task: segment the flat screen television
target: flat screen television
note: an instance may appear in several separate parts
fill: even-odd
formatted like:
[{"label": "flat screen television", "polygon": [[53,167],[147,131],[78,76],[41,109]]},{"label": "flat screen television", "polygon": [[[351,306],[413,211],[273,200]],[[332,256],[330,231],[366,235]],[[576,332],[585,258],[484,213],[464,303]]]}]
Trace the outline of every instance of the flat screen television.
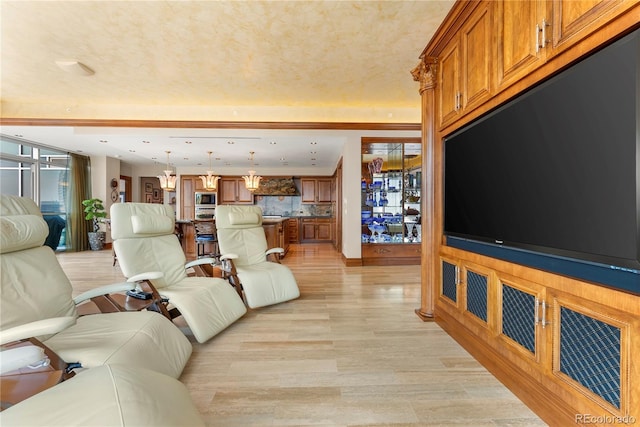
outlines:
[{"label": "flat screen television", "polygon": [[640,29],[598,51],[459,130],[444,139],[444,231],[448,244],[577,277],[640,294]]}]

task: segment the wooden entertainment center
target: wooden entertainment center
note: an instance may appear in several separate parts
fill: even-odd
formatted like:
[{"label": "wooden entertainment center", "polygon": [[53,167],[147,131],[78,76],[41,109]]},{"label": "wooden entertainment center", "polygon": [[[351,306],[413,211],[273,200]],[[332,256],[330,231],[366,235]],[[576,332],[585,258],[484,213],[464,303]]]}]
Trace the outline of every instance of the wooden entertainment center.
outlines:
[{"label": "wooden entertainment center", "polygon": [[422,53],[420,63],[412,72],[414,79],[419,82],[422,105],[423,162],[422,281],[421,307],[415,311],[423,320],[435,320],[549,425],[603,425],[640,423],[640,364],[633,361],[640,352],[640,295],[549,272],[449,246],[443,233],[443,138],[592,52],[640,27],[640,1],[517,1],[497,0],[492,1],[458,1]]}]

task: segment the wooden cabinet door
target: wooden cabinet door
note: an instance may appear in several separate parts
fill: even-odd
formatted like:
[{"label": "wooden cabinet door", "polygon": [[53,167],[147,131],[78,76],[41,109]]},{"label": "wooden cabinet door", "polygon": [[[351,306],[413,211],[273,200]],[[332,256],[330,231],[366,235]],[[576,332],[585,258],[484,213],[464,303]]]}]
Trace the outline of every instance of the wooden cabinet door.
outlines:
[{"label": "wooden cabinet door", "polygon": [[219,204],[253,204],[253,193],[246,189],[243,178],[221,178],[219,182]]},{"label": "wooden cabinet door", "polygon": [[545,289],[541,285],[518,278],[510,278],[498,273],[498,304],[496,308],[498,323],[497,328],[499,342],[507,348],[509,348],[511,353],[528,365],[533,366],[537,369],[541,369],[542,358],[546,345],[545,335],[550,329],[549,321],[551,308],[546,308],[545,295]]},{"label": "wooden cabinet door", "polygon": [[440,64],[441,68],[438,85],[440,89],[439,92],[439,120],[440,128],[454,121],[458,116],[459,107],[460,67],[460,59],[458,38],[456,38],[443,52],[441,56],[442,58]]},{"label": "wooden cabinet door", "polygon": [[[495,68],[497,73],[496,80],[497,89],[501,89],[507,86],[530,73],[534,69],[542,65],[545,60],[545,49],[539,47],[541,36],[541,24],[549,20],[545,16],[546,11],[545,2],[540,0],[530,1],[497,1],[493,3],[495,6],[494,15],[497,31],[497,51],[495,56],[497,63]],[[545,32],[550,36],[548,27]]]},{"label": "wooden cabinet door", "polygon": [[237,180],[237,193],[236,204],[253,204],[253,193],[246,188],[244,180],[241,178]]},{"label": "wooden cabinet door", "polygon": [[301,241],[315,240],[316,238],[316,224],[312,222],[309,222],[303,221],[300,228],[302,234],[301,239]]},{"label": "wooden cabinet door", "polygon": [[290,221],[286,220],[280,224],[280,247],[281,247],[287,251],[289,246],[290,240],[290,231],[289,222]]},{"label": "wooden cabinet door", "polygon": [[552,15],[550,19],[553,28],[547,32],[547,39],[553,38],[548,45],[553,55],[565,50],[600,28],[605,23],[609,21],[616,15],[633,6],[637,6],[637,2],[631,1],[589,0],[554,1]]},{"label": "wooden cabinet door", "polygon": [[303,178],[301,181],[301,203],[316,203],[316,179],[312,179]]},{"label": "wooden cabinet door", "polygon": [[317,192],[316,199],[318,203],[331,203],[332,199],[332,179],[318,179],[316,182],[316,188]]},{"label": "wooden cabinet door", "polygon": [[331,229],[331,223],[329,222],[322,222],[317,224],[316,235],[316,240],[330,241],[332,236]]},{"label": "wooden cabinet door", "polygon": [[194,177],[195,186],[195,190],[198,191],[206,191],[206,189],[205,189],[201,179],[200,180],[199,176],[195,176],[197,177]]},{"label": "wooden cabinet door", "polygon": [[219,190],[220,188],[219,197],[219,204],[235,204],[237,197],[237,179],[232,179],[222,178],[219,182]]},{"label": "wooden cabinet door", "polygon": [[180,178],[180,219],[189,220],[193,220],[195,217],[195,189],[194,182],[192,178],[184,176]]},{"label": "wooden cabinet door", "polygon": [[488,2],[483,4],[476,10],[460,31],[461,43],[461,92],[460,107],[465,110],[474,108],[491,97],[492,63],[492,37],[493,33],[491,16],[492,4]]},{"label": "wooden cabinet door", "polygon": [[288,219],[289,238],[289,242],[292,243],[299,243],[298,219],[293,218]]}]

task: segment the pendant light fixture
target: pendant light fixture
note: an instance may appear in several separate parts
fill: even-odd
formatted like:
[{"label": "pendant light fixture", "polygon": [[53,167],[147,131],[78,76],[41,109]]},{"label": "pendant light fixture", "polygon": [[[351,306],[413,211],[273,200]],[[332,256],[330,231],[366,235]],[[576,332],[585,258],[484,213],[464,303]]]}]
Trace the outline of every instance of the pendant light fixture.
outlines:
[{"label": "pendant light fixture", "polygon": [[162,190],[169,191],[174,191],[176,187],[176,182],[177,176],[172,175],[172,171],[169,164],[169,155],[172,151],[165,151],[167,155],[167,167],[164,171],[165,175],[161,175],[157,176],[160,181],[160,186]]},{"label": "pendant light fixture", "polygon": [[220,178],[219,176],[214,176],[213,174],[211,160],[212,151],[208,151],[209,161],[209,170],[205,171],[208,173],[206,176],[202,175],[198,177],[202,180],[203,186],[206,190],[213,191],[217,191],[217,183]]},{"label": "pendant light fixture", "polygon": [[[249,170],[249,175],[241,177],[245,180],[245,185],[247,189],[251,192],[253,192],[258,189],[260,181],[263,177],[255,175],[255,170]],[[254,168],[253,160],[254,152],[251,150],[250,155],[251,167]]]}]

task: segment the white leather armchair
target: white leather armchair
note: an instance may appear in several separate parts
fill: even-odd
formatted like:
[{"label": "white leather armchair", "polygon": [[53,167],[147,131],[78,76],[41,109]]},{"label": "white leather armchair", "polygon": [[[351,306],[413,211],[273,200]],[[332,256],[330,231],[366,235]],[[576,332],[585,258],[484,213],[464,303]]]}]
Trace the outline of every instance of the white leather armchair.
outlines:
[{"label": "white leather armchair", "polygon": [[[31,199],[5,195],[0,195],[0,333],[3,342],[10,339],[36,338],[68,363],[80,363],[83,368],[92,368],[110,363],[124,363],[134,367],[146,368],[177,378],[181,373],[192,352],[191,344],[181,331],[166,318],[154,312],[122,312],[79,316],[72,295],[72,286],[60,265],[53,250],[43,244],[48,233],[48,228],[37,206]],[[124,283],[115,285],[77,297],[78,302],[105,291],[122,290],[134,287],[135,283]],[[73,318],[72,322],[58,329],[51,329],[57,318]]]},{"label": "white leather armchair", "polygon": [[211,258],[202,258],[187,264],[185,255],[174,231],[175,222],[172,208],[166,205],[139,203],[116,203],[111,206],[111,233],[115,252],[124,275],[129,278],[155,272],[162,272],[161,277],[152,278],[150,281],[154,287],[177,310],[171,310],[173,318],[176,314],[181,314],[198,342],[205,342],[232,324],[246,313],[246,307],[229,282],[221,278],[188,276],[187,271],[189,267],[204,263],[214,264],[215,260]]},{"label": "white leather armchair", "polygon": [[277,254],[274,262],[268,260],[268,255],[285,252],[282,248],[268,248],[265,234],[262,224],[262,209],[258,206],[223,205],[216,208],[216,225],[221,256],[221,260],[229,265],[228,273],[232,282],[241,290],[247,305],[251,308],[256,308],[288,301],[299,297],[300,293],[294,275],[288,267],[280,263]]},{"label": "white leather armchair", "polygon": [[16,404],[0,412],[0,423],[3,427],[14,426],[99,426],[108,427],[137,426],[142,427],[171,426],[179,427],[190,426],[204,426],[204,422],[193,403],[185,386],[176,379],[150,370],[117,364],[99,366],[79,373],[72,378]]}]

